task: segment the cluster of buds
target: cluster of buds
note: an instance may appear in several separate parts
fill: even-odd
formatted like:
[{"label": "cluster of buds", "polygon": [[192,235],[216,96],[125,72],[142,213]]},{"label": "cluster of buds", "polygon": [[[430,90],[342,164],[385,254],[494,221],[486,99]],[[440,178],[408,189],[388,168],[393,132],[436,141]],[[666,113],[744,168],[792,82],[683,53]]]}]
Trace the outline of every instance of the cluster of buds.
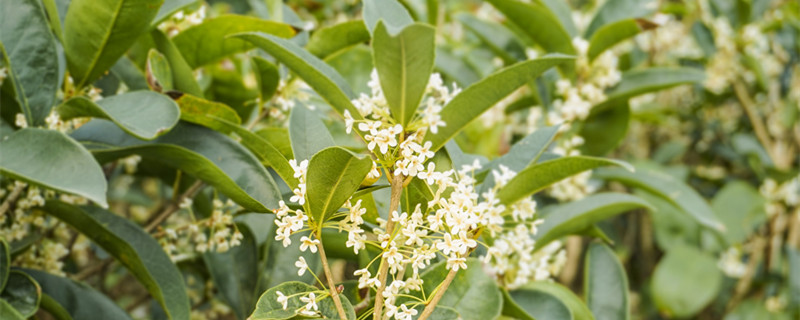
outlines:
[{"label": "cluster of buds", "polygon": [[[188,254],[192,252],[204,253],[209,251],[222,253],[240,245],[244,236],[237,228],[233,220],[233,213],[239,208],[231,199],[224,203],[216,198],[213,202],[213,208],[211,214],[207,219],[196,221],[184,221],[174,222],[181,217],[175,214],[167,223],[179,226],[165,228],[158,234],[160,243],[167,253],[175,260],[180,259],[181,254]],[[185,199],[180,205],[180,209],[189,210],[193,202],[189,199]]]}]

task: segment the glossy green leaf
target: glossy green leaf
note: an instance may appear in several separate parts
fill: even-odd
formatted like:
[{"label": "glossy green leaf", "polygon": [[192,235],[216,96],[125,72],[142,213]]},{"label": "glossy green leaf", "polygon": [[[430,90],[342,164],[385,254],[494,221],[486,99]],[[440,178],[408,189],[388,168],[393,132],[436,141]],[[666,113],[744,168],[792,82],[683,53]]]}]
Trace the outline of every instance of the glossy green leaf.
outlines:
[{"label": "glossy green leaf", "polygon": [[527,58],[525,54],[525,49],[522,43],[520,43],[512,32],[500,24],[483,20],[478,18],[471,14],[467,13],[460,13],[455,16],[461,23],[464,26],[474,33],[485,43],[488,45],[491,50],[503,60],[505,64],[509,65]]},{"label": "glossy green leaf", "polygon": [[38,283],[28,275],[20,271],[12,270],[9,274],[6,287],[0,294],[0,300],[4,300],[25,318],[28,318],[34,315],[38,309],[41,297],[41,289]]},{"label": "glossy green leaf", "polygon": [[10,254],[10,249],[8,244],[5,239],[0,239],[0,292],[2,292],[5,287],[8,277],[9,276],[11,259]]},{"label": "glossy green leaf", "polygon": [[[500,315],[502,308],[502,295],[495,281],[483,271],[481,261],[470,257],[467,261],[467,269],[458,271],[452,282],[443,295],[438,305],[453,308],[465,320],[472,320],[495,319]],[[433,292],[440,283],[446,276],[449,271],[446,267],[446,260],[429,267],[422,275],[424,291],[429,294]]]},{"label": "glossy green leaf", "polygon": [[598,9],[589,25],[586,29],[584,37],[585,39],[589,39],[602,27],[621,20],[629,18],[636,18],[644,16],[650,13],[653,9],[649,7],[650,1],[632,0],[608,0]]},{"label": "glossy green leaf", "polygon": [[128,56],[123,56],[113,65],[109,71],[128,87],[129,91],[145,90],[149,89],[145,74]]},{"label": "glossy green leaf", "polygon": [[49,297],[58,305],[73,319],[131,319],[131,317],[126,313],[113,301],[103,294],[92,288],[82,283],[76,282],[70,279],[53,275],[42,271],[29,269],[24,269],[25,272],[38,282],[41,287],[43,293],[42,308],[48,309],[45,306],[45,296]]},{"label": "glossy green leaf", "polygon": [[572,156],[549,160],[532,165],[521,171],[504,186],[498,191],[497,196],[501,203],[508,205],[531,195],[563,179],[581,172],[603,166],[619,166],[631,169],[630,165],[624,162],[609,159],[581,156]]},{"label": "glossy green leaf", "polygon": [[170,39],[163,32],[158,29],[153,29],[150,34],[153,40],[156,49],[164,55],[169,64],[172,75],[174,89],[182,92],[191,94],[198,97],[203,97],[204,94],[193,74],[192,69]]},{"label": "glossy green leaf", "polygon": [[622,102],[616,103],[608,108],[593,108],[580,129],[580,136],[584,138],[584,143],[580,148],[582,154],[596,156],[602,156],[614,150],[621,142],[627,134],[631,118],[631,114],[630,107],[626,100]]},{"label": "glossy green leaf", "polygon": [[590,62],[591,61],[608,49],[612,48],[615,45],[640,33],[641,31],[656,27],[654,23],[641,19],[625,19],[603,26],[594,33],[589,41],[589,47],[587,53]]},{"label": "glossy green leaf", "polygon": [[360,156],[340,147],[330,147],[316,153],[309,161],[307,176],[307,193],[308,207],[311,215],[321,227],[323,221],[342,206],[347,199],[351,197],[358,188],[372,167],[372,159],[366,156]]},{"label": "glossy green leaf", "polygon": [[678,245],[670,249],[657,265],[652,277],[651,292],[655,303],[661,313],[671,317],[688,318],[698,313],[710,303],[718,294],[722,284],[722,275],[717,266],[715,258],[695,248],[684,245]]},{"label": "glossy green leaf", "polygon": [[203,258],[216,288],[221,297],[232,309],[238,319],[245,319],[255,307],[259,274],[258,266],[258,246],[251,230],[246,224],[239,223],[236,228],[244,235],[240,245],[231,248],[225,253],[211,252],[203,253]]},{"label": "glossy green leaf", "polygon": [[373,52],[374,63],[378,73],[382,90],[395,120],[405,127],[412,119],[426,89],[429,77],[434,65],[435,47],[435,29],[425,24],[417,23],[409,25],[396,33],[392,33],[383,22],[379,21],[374,31]]},{"label": "glossy green leaf", "polygon": [[379,20],[383,20],[387,27],[394,32],[414,23],[413,19],[404,6],[396,0],[365,0],[363,3],[363,8],[362,15],[364,18],[364,22],[370,34],[374,33]]},{"label": "glossy green leaf", "polygon": [[621,81],[617,85],[606,92],[607,100],[597,105],[592,109],[598,109],[598,112],[628,99],[632,97],[669,88],[684,84],[696,83],[702,82],[705,77],[703,72],[693,68],[684,67],[678,68],[657,67],[639,70],[630,71],[623,73]]},{"label": "glossy green leaf", "polygon": [[528,166],[536,163],[542,153],[544,153],[553,141],[559,130],[559,126],[553,126],[538,129],[514,144],[507,153],[485,165],[483,170],[476,174],[476,179],[481,180],[486,177],[479,190],[486,191],[495,185],[493,176],[490,174],[492,170],[498,170],[501,165],[513,171],[518,172],[524,169]]},{"label": "glossy green leaf", "polygon": [[544,219],[544,223],[538,227],[537,240],[537,248],[543,248],[546,244],[565,236],[578,233],[591,227],[596,223],[610,217],[636,209],[651,209],[650,204],[635,196],[626,194],[608,192],[610,193],[600,193],[588,196],[580,200],[561,205],[548,212]]},{"label": "glossy green leaf", "polygon": [[[298,309],[302,308],[305,304],[299,299],[309,295],[301,293],[319,291],[316,287],[301,282],[293,281],[283,283],[264,292],[259,299],[255,310],[248,319],[253,320],[270,320],[293,319],[299,314]],[[317,301],[318,307],[324,318],[331,319],[340,319],[332,298],[329,296]],[[353,307],[345,296],[339,295],[341,301],[346,313],[348,320],[355,320],[356,316]],[[281,292],[284,296],[293,296],[288,299],[286,311],[281,304],[276,301],[278,297],[277,292]],[[318,292],[315,296],[321,296]]]},{"label": "glossy green leaf", "polygon": [[50,112],[55,100],[55,96],[59,82],[59,66],[57,58],[56,44],[40,1],[34,0],[13,0],[0,2],[0,56],[6,56],[9,64],[5,67],[7,75],[14,89],[16,101],[26,118],[28,125],[42,125]]},{"label": "glossy green leaf", "polygon": [[248,50],[253,48],[251,43],[230,36],[235,34],[249,32],[261,32],[274,35],[283,38],[288,38],[294,35],[294,30],[287,24],[264,20],[255,17],[236,15],[225,15],[206,20],[202,23],[184,30],[172,39],[172,41],[190,67],[195,68],[217,61],[231,54]]},{"label": "glossy green leaf", "polygon": [[98,78],[116,62],[134,43],[137,38],[147,32],[150,28],[150,23],[157,13],[164,0],[71,0],[64,24],[64,48],[70,73],[76,87],[81,88],[89,84]]},{"label": "glossy green leaf", "polygon": [[714,212],[708,204],[699,194],[686,184],[673,178],[672,176],[641,167],[636,167],[636,173],[614,168],[599,170],[593,175],[596,178],[613,181],[618,181],[622,183],[649,191],[658,195],[678,207],[691,216],[701,224],[709,228],[720,231],[724,231],[725,227],[714,214]]},{"label": "glossy green leaf", "polygon": [[556,319],[571,320],[595,320],[588,307],[569,289],[557,283],[541,281],[535,281],[519,289],[507,292],[504,303],[505,304],[503,314],[526,320],[536,319],[539,320]]},{"label": "glossy green leaf", "polygon": [[577,26],[573,20],[573,11],[576,10],[572,8],[570,2],[561,0],[535,0],[538,2],[547,7],[558,19],[560,23],[570,36],[572,38],[576,37],[578,34]]},{"label": "glossy green leaf", "polygon": [[346,81],[331,67],[321,60],[290,41],[263,33],[243,33],[235,36],[251,42],[277,59],[298,75],[341,115],[347,109],[356,120],[361,118],[360,114],[351,101],[355,96]]},{"label": "glossy green leaf", "polygon": [[432,150],[437,150],[450,140],[462,129],[491,107],[521,86],[535,79],[546,70],[556,65],[574,60],[573,57],[561,55],[549,55],[540,58],[518,63],[500,70],[466,88],[452,99],[441,111],[441,116],[446,125],[438,130],[436,134],[428,133],[425,138],[433,143]]},{"label": "glossy green leaf", "polygon": [[595,318],[599,320],[626,320],[630,319],[628,282],[625,270],[612,249],[602,243],[592,243],[586,253],[584,272],[584,292],[586,301]]},{"label": "glossy green leaf", "polygon": [[319,117],[318,113],[311,110],[303,106],[296,106],[291,112],[289,122],[289,135],[293,153],[298,163],[304,160],[309,160],[318,152],[324,149],[335,145],[333,138],[327,128]]},{"label": "glossy green leaf", "polygon": [[155,27],[163,21],[171,16],[177,12],[183,9],[188,6],[193,5],[201,0],[164,0],[163,4],[160,8],[155,18],[153,19],[152,26]]},{"label": "glossy green leaf", "polygon": [[305,47],[308,52],[321,59],[324,59],[346,48],[362,43],[370,41],[370,33],[367,29],[363,21],[359,20],[354,20],[341,23],[331,26],[321,28],[313,33]]},{"label": "glossy green leaf", "polygon": [[88,206],[79,207],[57,201],[48,201],[43,208],[47,213],[72,226],[116,259],[132,273],[162,307],[170,319],[185,319],[189,318],[190,308],[189,301],[184,284],[182,275],[156,240],[137,225],[122,217],[96,207]]},{"label": "glossy green leaf", "polygon": [[154,49],[151,49],[148,53],[146,68],[146,73],[150,89],[158,92],[162,92],[171,90],[174,88],[172,71],[165,56]]},{"label": "glossy green leaf", "polygon": [[103,120],[93,120],[75,131],[71,136],[91,149],[97,159],[104,162],[135,154],[181,170],[211,185],[243,207],[254,212],[269,212],[271,208],[277,208],[280,195],[277,187],[271,177],[255,156],[231,138],[209,129],[188,123],[179,123],[168,133],[152,141],[142,141],[126,134],[110,122]]},{"label": "glossy green leaf", "polygon": [[756,189],[746,182],[742,181],[732,181],[725,184],[717,193],[713,199],[711,205],[714,213],[725,226],[726,230],[724,234],[729,244],[739,244],[744,243],[757,228],[767,221],[767,216],[764,210],[765,199]]},{"label": "glossy green leaf", "polygon": [[17,320],[25,320],[26,318],[15,309],[9,303],[2,299],[0,299],[0,319]]},{"label": "glossy green leaf", "polygon": [[0,147],[3,151],[0,155],[0,172],[4,175],[55,190],[81,196],[93,201],[104,207],[108,206],[106,199],[107,183],[102,169],[87,150],[79,144],[59,131],[34,128],[27,128],[16,132],[0,143]]},{"label": "glossy green leaf", "polygon": [[241,124],[241,119],[236,111],[224,104],[207,100],[188,94],[184,94],[174,99],[180,108],[180,118],[185,121],[199,124],[218,131],[226,133],[231,131],[229,127],[219,123],[226,122],[237,126]]},{"label": "glossy green leaf", "polygon": [[288,128],[276,127],[266,127],[258,130],[254,132],[257,136],[267,141],[273,145],[285,159],[294,159],[289,133]]},{"label": "glossy green leaf", "polygon": [[50,314],[54,318],[58,320],[73,320],[69,313],[60,304],[47,294],[43,293],[40,302],[40,308]]},{"label": "glossy green leaf", "polygon": [[554,53],[575,54],[576,52],[572,45],[572,38],[556,16],[548,7],[541,3],[537,2],[526,3],[515,0],[487,0],[491,4],[516,25],[532,39],[549,53]]},{"label": "glossy green leaf", "polygon": [[257,78],[260,91],[260,101],[265,102],[269,101],[276,92],[280,82],[280,74],[278,68],[274,64],[263,58],[256,56],[253,58],[254,68]]},{"label": "glossy green leaf", "polygon": [[75,97],[61,104],[57,109],[58,114],[64,120],[82,117],[92,117],[110,120],[126,132],[138,138],[145,140],[151,140],[168,131],[177,124],[180,115],[180,111],[177,104],[167,96],[151,91],[134,91],[108,97],[100,100],[96,103],[85,97]]}]

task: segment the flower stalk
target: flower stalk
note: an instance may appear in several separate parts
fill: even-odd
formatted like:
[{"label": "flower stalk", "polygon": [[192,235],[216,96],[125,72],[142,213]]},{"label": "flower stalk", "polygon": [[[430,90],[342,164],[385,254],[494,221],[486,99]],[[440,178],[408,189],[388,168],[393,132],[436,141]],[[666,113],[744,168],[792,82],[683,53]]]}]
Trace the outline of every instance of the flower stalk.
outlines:
[{"label": "flower stalk", "polygon": [[[392,212],[396,211],[399,205],[399,202],[402,192],[404,181],[403,175],[399,174],[393,176],[391,183],[391,193],[389,213],[390,217],[387,222],[386,229],[386,234],[392,234],[394,226],[394,222],[391,218]],[[388,269],[389,265],[385,257],[381,257],[381,261],[378,276],[380,283],[378,290],[376,292],[376,296],[373,314],[373,319],[377,320],[382,318],[382,312],[384,300],[381,294],[384,290],[386,286],[386,280],[388,273]]]},{"label": "flower stalk", "polygon": [[[325,253],[323,245],[320,240],[317,245],[319,251],[320,257],[328,284],[330,293],[336,307],[338,313],[341,319],[347,319],[338,291],[335,285],[327,258]],[[320,238],[319,235],[317,235],[317,238]]]}]

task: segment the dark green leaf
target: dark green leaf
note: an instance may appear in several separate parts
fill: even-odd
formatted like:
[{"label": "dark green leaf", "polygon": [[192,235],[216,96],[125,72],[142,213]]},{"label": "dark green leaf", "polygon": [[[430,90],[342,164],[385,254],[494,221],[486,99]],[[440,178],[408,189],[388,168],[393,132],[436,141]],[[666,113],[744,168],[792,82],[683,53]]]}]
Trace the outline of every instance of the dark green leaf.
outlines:
[{"label": "dark green leaf", "polygon": [[581,147],[581,154],[597,156],[602,156],[615,149],[626,136],[630,122],[630,108],[628,102],[624,101],[612,105],[608,108],[603,109],[594,107],[580,129],[580,136],[584,138],[584,143]]},{"label": "dark green leaf", "polygon": [[76,97],[66,101],[56,109],[62,119],[67,120],[80,117],[95,117],[110,120],[126,132],[140,139],[151,140],[168,131],[177,124],[180,115],[180,111],[177,104],[166,96],[150,91],[134,91],[101,99],[96,104],[86,97]]},{"label": "dark green leaf", "polygon": [[164,2],[161,6],[152,24],[154,28],[155,27],[162,22],[162,21],[188,6],[192,5],[200,1],[198,0],[164,0]]},{"label": "dark green leaf", "polygon": [[26,318],[15,309],[9,303],[2,299],[0,299],[0,318],[6,320],[25,320]]},{"label": "dark green leaf", "polygon": [[655,304],[662,313],[670,317],[688,318],[698,313],[716,297],[722,285],[722,275],[717,266],[716,261],[713,257],[692,247],[679,245],[670,249],[657,265],[653,274],[651,290]]},{"label": "dark green leaf", "polygon": [[383,20],[387,27],[393,32],[413,23],[413,19],[404,6],[395,0],[365,0],[363,3],[363,8],[362,15],[364,18],[364,22],[371,35],[376,28],[379,20]]},{"label": "dark green leaf", "polygon": [[494,178],[490,174],[492,170],[497,170],[501,164],[513,171],[518,172],[524,169],[530,165],[535,164],[541,155],[549,146],[559,131],[559,126],[552,126],[539,129],[528,135],[521,140],[515,143],[506,154],[492,161],[484,167],[484,169],[476,175],[476,179],[481,180],[485,177],[489,177],[484,182],[480,189],[484,191],[489,189],[495,185]]},{"label": "dark green leaf", "polygon": [[88,206],[77,207],[72,205],[56,201],[48,201],[43,208],[43,210],[70,225],[114,257],[136,277],[166,312],[170,319],[185,319],[189,318],[190,308],[189,301],[184,284],[182,275],[156,240],[149,235],[140,227],[122,217],[96,207]]},{"label": "dark green leaf", "polygon": [[497,196],[501,203],[507,205],[512,204],[545,188],[563,179],[582,172],[588,170],[603,166],[619,166],[627,168],[631,171],[630,165],[624,162],[609,159],[581,156],[572,156],[549,160],[532,165],[521,171],[504,186],[498,191]]},{"label": "dark green leaf", "polygon": [[51,298],[58,305],[73,319],[132,319],[124,311],[105,295],[86,285],[69,279],[53,275],[37,270],[26,269],[23,271],[29,275],[38,282],[42,289],[43,294],[42,307],[46,309],[44,296]]},{"label": "dark green leaf", "polygon": [[549,319],[580,320],[595,320],[588,307],[569,289],[557,283],[540,281],[530,283],[522,288],[508,292],[504,308],[504,314],[528,320],[533,319],[545,320]]},{"label": "dark green leaf", "polygon": [[24,114],[29,125],[42,125],[52,107],[59,82],[59,66],[57,58],[56,44],[47,21],[44,10],[38,0],[10,0],[0,2],[0,56],[6,56],[9,64],[5,67],[9,80],[14,88],[16,101]]},{"label": "dark green leaf", "polygon": [[435,134],[427,134],[425,139],[433,142],[432,150],[437,150],[450,140],[463,128],[491,107],[521,86],[535,79],[546,70],[556,65],[573,60],[573,57],[558,55],[550,55],[541,58],[518,63],[503,69],[466,88],[452,99],[441,111],[441,116],[446,125]]},{"label": "dark green leaf", "polygon": [[610,217],[636,209],[644,208],[651,209],[650,205],[642,199],[628,194],[614,193],[598,193],[579,200],[561,205],[548,212],[544,219],[544,223],[539,228],[537,236],[537,248],[542,248],[547,244],[562,237],[572,234],[578,233],[591,227],[596,223]]},{"label": "dark green leaf", "polygon": [[5,287],[9,275],[11,259],[10,254],[10,249],[8,244],[5,239],[0,239],[0,292],[2,292]]},{"label": "dark green leaf", "polygon": [[310,214],[321,227],[324,220],[341,207],[344,202],[353,195],[372,167],[372,160],[366,156],[360,156],[340,147],[330,147],[316,153],[309,161],[307,176],[307,196]]},{"label": "dark green leaf", "polygon": [[173,85],[176,90],[194,95],[199,97],[203,97],[203,91],[195,79],[191,68],[182,55],[169,38],[164,33],[157,29],[154,29],[150,34],[157,50],[164,55],[169,64],[172,73]]},{"label": "dark green leaf", "polygon": [[[438,305],[453,308],[465,320],[473,320],[495,319],[500,315],[502,306],[502,295],[495,281],[484,272],[480,261],[471,257],[467,262],[467,269],[459,270],[452,282],[443,295]],[[446,260],[429,267],[422,275],[424,291],[431,294],[445,277],[449,271],[446,267]]]},{"label": "dark green leaf", "polygon": [[695,83],[701,82],[705,77],[704,73],[696,69],[686,67],[676,68],[670,68],[660,67],[624,72],[621,80],[617,85],[606,92],[607,100],[599,104],[594,107],[598,112],[633,97],[647,93],[661,90],[684,84]]},{"label": "dark green leaf", "polygon": [[59,131],[33,128],[27,128],[16,132],[0,143],[0,147],[3,151],[0,155],[0,172],[4,175],[55,190],[82,196],[97,203],[103,207],[107,207],[106,196],[107,183],[102,169],[94,159],[90,153],[79,144]]},{"label": "dark green leaf", "polygon": [[[299,300],[300,298],[308,295],[303,293],[308,293],[320,290],[305,283],[294,281],[283,283],[264,292],[259,299],[255,310],[248,319],[253,320],[267,320],[294,319],[298,314],[298,310],[306,304]],[[325,298],[317,301],[319,309],[325,319],[340,319],[332,299],[329,296]],[[348,320],[355,320],[356,316],[352,306],[346,296],[340,295],[341,301],[346,313]],[[286,311],[283,309],[281,304],[277,302],[277,292],[281,292],[285,296],[295,295],[288,299]],[[315,295],[319,296],[319,292]]]},{"label": "dark green leaf", "polygon": [[277,187],[271,177],[255,156],[232,139],[210,129],[186,123],[179,123],[168,133],[152,141],[142,141],[126,134],[110,122],[103,120],[93,120],[72,133],[73,137],[86,145],[101,162],[108,161],[134,154],[177,168],[208,183],[246,209],[256,212],[267,212],[272,208],[277,208],[280,195]]},{"label": "dark green leaf", "polygon": [[662,197],[666,200],[675,205],[691,216],[701,224],[709,228],[719,231],[724,231],[725,227],[718,219],[709,205],[699,194],[690,187],[668,175],[641,167],[637,167],[636,172],[632,172],[615,168],[602,169],[595,172],[594,177],[606,180],[616,181],[649,191]]},{"label": "dark green leaf", "polygon": [[255,71],[257,77],[260,91],[260,102],[268,102],[276,92],[280,81],[280,76],[278,68],[274,64],[263,58],[256,56],[253,59]]},{"label": "dark green leaf", "polygon": [[206,252],[203,257],[217,291],[233,310],[238,319],[245,319],[255,306],[259,274],[258,265],[258,246],[252,232],[248,226],[240,223],[236,228],[244,235],[240,245],[229,249],[226,253]]},{"label": "dark green leaf", "polygon": [[173,75],[168,62],[164,55],[160,54],[156,49],[152,49],[148,52],[148,56],[146,66],[146,72],[148,79],[148,83],[151,89],[158,92],[162,92],[171,90],[174,88],[173,81]]},{"label": "dark green leaf", "polygon": [[0,300],[4,300],[25,318],[28,318],[34,315],[38,309],[41,297],[41,289],[38,283],[28,275],[20,271],[12,270],[9,274],[6,287],[0,294]]},{"label": "dark green leaf", "polygon": [[586,301],[596,320],[630,320],[628,282],[625,270],[611,248],[603,244],[594,243],[589,246],[586,254],[584,270],[584,288]]},{"label": "dark green leaf", "polygon": [[532,39],[549,53],[558,52],[556,53],[572,54],[576,53],[572,45],[572,38],[563,26],[556,15],[543,4],[538,2],[525,3],[514,0],[489,0],[490,3],[501,12],[511,21],[524,31]]},{"label": "dark green leaf", "polygon": [[293,153],[298,163],[304,160],[311,159],[315,154],[321,150],[335,145],[333,138],[320,118],[317,113],[303,106],[296,106],[291,112],[289,122],[289,134]]},{"label": "dark green leaf", "polygon": [[513,33],[502,25],[480,19],[469,13],[459,13],[456,17],[463,25],[473,32],[497,55],[508,65],[512,64],[518,61],[526,59],[525,50],[524,46],[519,42]]},{"label": "dark green leaf", "polygon": [[374,63],[378,73],[382,90],[393,116],[398,123],[405,126],[411,121],[426,89],[429,77],[433,68],[435,51],[435,29],[425,24],[417,23],[409,25],[393,34],[383,22],[379,21],[374,31],[373,48]]},{"label": "dark green leaf", "polygon": [[290,25],[260,19],[255,17],[235,15],[224,15],[219,17],[206,20],[202,23],[185,30],[171,39],[190,67],[195,68],[216,61],[234,53],[245,51],[253,48],[252,44],[240,39],[229,37],[234,34],[249,32],[267,33],[284,38],[288,38],[294,35],[294,31]]},{"label": "dark green leaf", "polygon": [[226,122],[236,126],[241,125],[241,120],[236,111],[224,104],[207,100],[188,94],[183,94],[175,100],[180,108],[180,118],[182,120],[202,125],[215,130],[226,133],[231,131],[228,125],[221,124],[221,122]]},{"label": "dark green leaf", "polygon": [[608,49],[620,42],[634,36],[640,32],[656,26],[654,23],[641,19],[625,19],[606,25],[599,29],[592,36],[589,42],[589,46],[587,54],[590,62],[598,56]]},{"label": "dark green leaf", "polygon": [[158,12],[163,0],[72,0],[65,19],[64,32],[64,48],[70,73],[77,88],[81,88],[97,79],[117,61],[134,43],[137,38],[147,32],[150,28],[150,23]]},{"label": "dark green leaf", "polygon": [[635,18],[645,16],[653,10],[648,8],[649,1],[631,0],[609,0],[602,4],[595,14],[585,32],[584,38],[589,39],[593,36],[595,32],[605,25],[628,18]]},{"label": "dark green leaf", "polygon": [[324,59],[344,49],[370,40],[370,34],[366,28],[364,22],[360,20],[354,20],[341,23],[331,26],[321,28],[313,33],[305,47],[307,51],[319,58]]}]

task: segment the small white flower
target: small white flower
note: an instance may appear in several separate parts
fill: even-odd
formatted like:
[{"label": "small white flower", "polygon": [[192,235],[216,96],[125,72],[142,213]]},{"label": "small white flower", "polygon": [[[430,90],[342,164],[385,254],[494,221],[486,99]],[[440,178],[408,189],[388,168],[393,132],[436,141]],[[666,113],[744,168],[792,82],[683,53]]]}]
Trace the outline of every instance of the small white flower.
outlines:
[{"label": "small white flower", "polygon": [[308,266],[306,261],[303,256],[299,257],[298,261],[295,262],[295,266],[300,269],[297,271],[298,276],[302,276],[308,268]]},{"label": "small white flower", "polygon": [[281,304],[283,310],[286,310],[288,306],[288,297],[284,295],[281,291],[276,291],[277,296],[277,302]]},{"label": "small white flower", "polygon": [[351,133],[353,127],[354,121],[354,120],[348,110],[345,110],[343,114],[345,119],[346,133],[349,134]]},{"label": "small white flower", "polygon": [[318,310],[318,306],[316,302],[316,298],[314,293],[312,292],[306,297],[301,297],[300,300],[305,303],[307,304],[304,306],[305,310],[309,311],[314,310]]},{"label": "small white flower", "polygon": [[457,271],[461,269],[467,269],[466,260],[465,258],[461,257],[449,257],[447,261],[447,269],[451,269],[455,271]]},{"label": "small white flower", "polygon": [[311,239],[306,236],[302,236],[301,241],[300,250],[304,252],[306,249],[310,249],[313,253],[317,253],[317,246],[320,242],[320,240],[316,239]]}]

